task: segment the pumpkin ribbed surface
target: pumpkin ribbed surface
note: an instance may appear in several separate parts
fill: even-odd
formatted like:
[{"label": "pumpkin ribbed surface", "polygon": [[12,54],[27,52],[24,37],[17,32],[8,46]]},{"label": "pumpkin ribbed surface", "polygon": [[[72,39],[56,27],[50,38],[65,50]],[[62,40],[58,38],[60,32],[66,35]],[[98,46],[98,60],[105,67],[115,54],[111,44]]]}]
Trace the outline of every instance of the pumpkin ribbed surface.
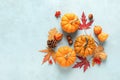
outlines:
[{"label": "pumpkin ribbed surface", "polygon": [[61,26],[63,30],[64,31],[68,33],[72,33],[78,30],[78,28],[80,24],[80,22],[78,18],[75,14],[71,13],[68,13],[64,15],[61,20]]},{"label": "pumpkin ribbed surface", "polygon": [[56,53],[56,58],[55,58],[57,63],[61,66],[63,67],[67,67],[72,65],[75,61],[76,59],[76,55],[75,51],[71,48],[67,46],[62,46],[64,47],[60,47]]},{"label": "pumpkin ribbed surface", "polygon": [[92,36],[88,35],[81,35],[77,37],[75,41],[74,46],[75,52],[76,52],[78,56],[85,57],[86,57],[93,54],[94,50],[95,50],[96,46],[94,39],[93,40]]}]

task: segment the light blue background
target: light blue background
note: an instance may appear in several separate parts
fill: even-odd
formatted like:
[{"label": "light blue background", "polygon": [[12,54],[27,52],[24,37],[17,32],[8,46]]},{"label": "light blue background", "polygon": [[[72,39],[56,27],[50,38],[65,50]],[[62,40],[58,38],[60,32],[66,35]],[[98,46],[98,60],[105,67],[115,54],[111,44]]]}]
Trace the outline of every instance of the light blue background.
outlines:
[{"label": "light blue background", "polygon": [[[119,42],[120,40],[120,33],[119,35],[120,29],[120,0],[0,0],[0,80],[119,80],[120,78],[120,46]],[[57,27],[58,30],[61,31],[60,24],[59,25],[60,19],[55,19],[54,14],[56,10],[60,10],[62,13],[62,15],[66,13],[72,12],[79,16],[80,17],[83,10],[86,14],[91,13],[93,13],[95,21],[93,25],[99,25],[103,26],[103,31],[108,33],[109,37],[104,46],[105,46],[105,51],[108,55],[107,61],[101,64],[103,65],[99,66],[91,67],[84,73],[83,74],[83,69],[73,69],[70,67],[66,69],[65,67],[65,69],[53,64],[52,66],[47,64],[41,65],[42,60],[44,56],[44,53],[41,53],[37,51],[40,49],[45,49],[46,47],[46,43],[48,32],[50,28]],[[61,41],[58,46],[67,45],[66,40],[67,39],[63,38],[62,43]],[[83,31],[79,31],[76,35],[80,35]]]}]

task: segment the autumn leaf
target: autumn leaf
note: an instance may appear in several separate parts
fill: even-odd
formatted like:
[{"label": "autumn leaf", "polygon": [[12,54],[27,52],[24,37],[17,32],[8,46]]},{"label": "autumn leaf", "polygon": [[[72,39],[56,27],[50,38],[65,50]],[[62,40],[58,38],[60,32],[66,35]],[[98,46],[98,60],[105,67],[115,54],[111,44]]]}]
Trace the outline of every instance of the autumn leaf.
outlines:
[{"label": "autumn leaf", "polygon": [[79,29],[80,30],[85,29],[89,29],[92,24],[94,21],[95,20],[90,20],[88,23],[85,15],[83,11],[81,18],[82,23],[80,24]]},{"label": "autumn leaf", "polygon": [[51,28],[53,29],[49,29],[51,30],[47,33],[50,34],[48,36],[48,40],[50,40],[54,39],[55,34],[59,33],[58,32],[56,28]]},{"label": "autumn leaf", "polygon": [[43,49],[45,50],[39,50],[39,52],[48,53],[48,49]]},{"label": "autumn leaf", "polygon": [[44,57],[43,62],[42,60],[42,64],[43,64],[50,59],[51,53],[47,53]]},{"label": "autumn leaf", "polygon": [[48,61],[49,63],[50,56],[52,58],[55,63],[55,58],[54,54],[55,56],[55,51],[53,49],[49,48],[43,50],[39,50],[40,52],[47,53],[44,57],[42,63],[43,64]]},{"label": "autumn leaf", "polygon": [[80,61],[81,59],[81,62],[76,62],[76,64],[72,67],[75,68],[82,68],[83,66],[84,72],[88,69],[89,66],[90,68],[89,60],[88,62],[87,58],[79,57],[77,56]]}]

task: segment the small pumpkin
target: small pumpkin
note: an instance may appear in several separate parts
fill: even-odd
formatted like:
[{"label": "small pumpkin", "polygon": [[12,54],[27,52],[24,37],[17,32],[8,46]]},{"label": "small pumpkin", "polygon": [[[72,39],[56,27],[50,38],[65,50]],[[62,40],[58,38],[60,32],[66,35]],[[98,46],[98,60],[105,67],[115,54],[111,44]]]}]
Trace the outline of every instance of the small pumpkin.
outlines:
[{"label": "small pumpkin", "polygon": [[106,41],[107,37],[108,39],[108,34],[103,32],[101,32],[98,36],[98,40],[102,42]]},{"label": "small pumpkin", "polygon": [[68,13],[64,15],[63,16],[61,20],[61,26],[63,30],[64,31],[68,33],[73,33],[78,30],[80,23],[79,19],[78,18],[75,14],[71,13]]},{"label": "small pumpkin", "polygon": [[106,60],[107,56],[108,55],[104,52],[100,52],[95,54],[94,53],[94,57],[98,57],[102,60]]},{"label": "small pumpkin", "polygon": [[82,57],[86,57],[93,54],[96,47],[96,45],[94,39],[93,40],[92,36],[88,35],[81,35],[77,37],[74,44],[74,48],[77,55]]},{"label": "small pumpkin", "polygon": [[56,53],[56,58],[55,58],[57,63],[61,66],[63,67],[67,67],[72,65],[75,61],[76,59],[76,55],[75,51],[71,48],[67,46],[62,46],[64,47],[60,47]]},{"label": "small pumpkin", "polygon": [[103,47],[99,45],[99,47],[98,45],[94,51],[94,57],[100,58],[101,60],[105,60],[107,58],[107,54],[104,52],[104,48]]}]

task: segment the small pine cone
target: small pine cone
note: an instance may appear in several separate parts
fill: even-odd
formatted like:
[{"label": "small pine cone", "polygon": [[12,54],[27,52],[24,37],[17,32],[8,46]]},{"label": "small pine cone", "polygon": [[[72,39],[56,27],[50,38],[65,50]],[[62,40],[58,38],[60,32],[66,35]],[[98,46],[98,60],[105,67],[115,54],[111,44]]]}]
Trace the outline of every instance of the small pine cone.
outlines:
[{"label": "small pine cone", "polygon": [[47,40],[47,44],[49,48],[55,48],[57,44],[57,41],[55,40]]}]

